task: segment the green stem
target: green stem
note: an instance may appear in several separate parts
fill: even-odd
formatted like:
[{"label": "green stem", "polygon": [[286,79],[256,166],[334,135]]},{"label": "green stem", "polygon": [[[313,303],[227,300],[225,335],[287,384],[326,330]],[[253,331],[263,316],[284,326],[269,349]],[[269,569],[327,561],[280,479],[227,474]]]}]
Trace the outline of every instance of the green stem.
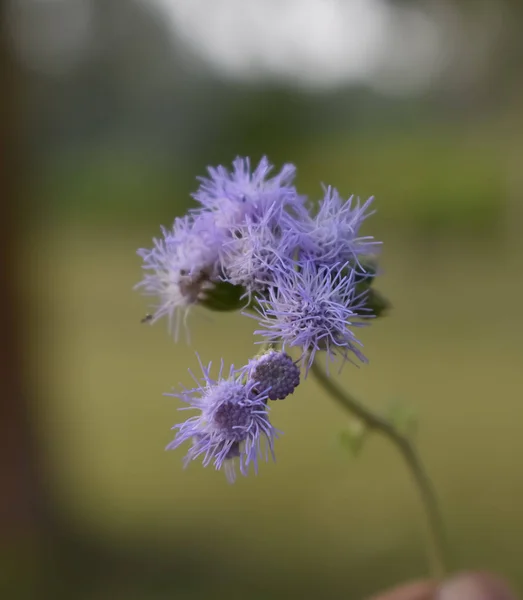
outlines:
[{"label": "green stem", "polygon": [[363,422],[368,429],[380,432],[387,437],[397,448],[403,457],[411,474],[419,493],[427,519],[427,541],[431,575],[438,579],[442,578],[447,570],[445,565],[446,548],[443,523],[438,503],[433,485],[424,468],[412,442],[391,423],[386,419],[374,413],[354,398],[345,392],[335,383],[331,380],[317,362],[313,362],[311,370],[322,387],[347,410]]}]

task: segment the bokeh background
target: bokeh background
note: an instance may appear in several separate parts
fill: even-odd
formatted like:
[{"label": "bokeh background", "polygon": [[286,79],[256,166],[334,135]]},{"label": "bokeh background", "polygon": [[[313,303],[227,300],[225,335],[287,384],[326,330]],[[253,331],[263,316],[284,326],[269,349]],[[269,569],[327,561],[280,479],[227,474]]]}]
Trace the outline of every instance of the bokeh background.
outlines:
[{"label": "bokeh background", "polygon": [[311,379],[273,411],[274,422],[285,432],[277,447],[278,463],[263,465],[260,474],[228,486],[222,474],[195,464],[182,471],[182,452],[165,452],[180,403],[161,394],[187,379],[197,349],[203,358],[242,364],[253,352],[253,323],[239,316],[194,312],[191,317],[192,347],[173,343],[162,321],[151,328],[140,324],[149,302],[131,289],[142,276],[136,251],[191,205],[190,195],[207,165],[228,164],[239,154],[297,164],[300,190],[319,199],[322,182],[336,185],[344,195],[376,196],[377,213],[365,227],[384,243],[380,288],[395,305],[390,315],[362,333],[370,365],[343,370],[342,384],[377,410],[401,403],[419,416],[418,444],[439,492],[451,544],[453,568],[490,568],[507,577],[523,592],[522,294],[523,290],[523,9],[514,0],[13,0],[1,3],[1,262],[0,531],[0,585],[7,598],[51,598],[161,600],[168,598],[362,598],[382,588],[426,574],[422,513],[416,492],[394,448],[374,436],[356,459],[340,443],[339,434],[351,424]]}]

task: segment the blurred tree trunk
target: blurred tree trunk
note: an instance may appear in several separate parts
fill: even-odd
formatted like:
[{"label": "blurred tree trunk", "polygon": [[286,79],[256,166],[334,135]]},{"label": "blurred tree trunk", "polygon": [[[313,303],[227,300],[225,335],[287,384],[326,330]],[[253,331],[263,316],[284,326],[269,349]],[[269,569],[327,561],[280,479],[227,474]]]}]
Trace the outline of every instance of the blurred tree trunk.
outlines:
[{"label": "blurred tree trunk", "polygon": [[19,115],[20,97],[20,82],[15,61],[10,50],[7,26],[4,18],[0,23],[0,447],[0,523],[1,539],[8,548],[19,542],[23,543],[37,536],[44,521],[44,497],[39,476],[35,438],[33,434],[27,390],[28,373],[23,371],[28,367],[28,357],[24,356],[22,328],[26,311],[22,303],[17,284],[21,271],[17,249],[20,230],[17,215],[21,214],[23,191],[21,184],[28,175],[24,170],[24,155],[20,141]]}]

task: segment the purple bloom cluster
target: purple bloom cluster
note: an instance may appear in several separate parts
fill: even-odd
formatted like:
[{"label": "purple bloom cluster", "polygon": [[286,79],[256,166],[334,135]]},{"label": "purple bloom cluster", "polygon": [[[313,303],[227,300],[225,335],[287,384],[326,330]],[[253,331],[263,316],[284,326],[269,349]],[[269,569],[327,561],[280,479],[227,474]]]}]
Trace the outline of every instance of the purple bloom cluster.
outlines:
[{"label": "purple bloom cluster", "polygon": [[296,346],[302,349],[302,355],[307,371],[318,351],[325,351],[329,359],[339,353],[346,361],[351,353],[363,362],[367,360],[358,348],[361,344],[350,327],[360,327],[364,324],[359,320],[367,316],[364,301],[365,294],[357,294],[355,282],[355,270],[346,265],[335,264],[318,266],[315,262],[308,260],[303,262],[300,270],[292,270],[277,274],[274,285],[270,287],[266,296],[259,299],[257,307],[257,317],[262,328],[256,332],[274,343],[281,342],[283,346]]},{"label": "purple bloom cluster", "polygon": [[[230,479],[234,477],[236,461],[244,475],[252,462],[256,469],[259,456],[272,450],[276,434],[268,419],[267,400],[283,399],[294,391],[300,380],[299,362],[308,371],[318,352],[324,352],[328,361],[341,357],[342,361],[366,360],[354,331],[373,315],[368,296],[375,271],[369,259],[377,252],[380,243],[360,235],[361,225],[370,214],[371,198],[363,203],[352,197],[344,200],[335,188],[327,187],[319,203],[311,203],[294,187],[295,167],[287,163],[276,175],[266,157],[252,170],[249,159],[236,158],[230,171],[222,166],[208,169],[208,177],[200,178],[200,187],[193,196],[199,205],[184,217],[176,219],[171,229],[162,229],[162,238],[154,240],[153,249],[139,249],[146,275],[138,285],[147,294],[158,298],[151,321],[167,316],[175,338],[192,305],[200,304],[213,310],[235,310],[242,306],[245,314],[258,320],[260,328],[256,331],[271,348],[237,371],[232,369],[227,377],[210,378],[209,368],[202,368],[204,381],[178,395],[191,406],[200,410],[200,414],[177,426],[177,435],[168,448],[173,448],[190,439],[192,443],[186,461],[203,456],[203,463],[225,469]],[[300,353],[297,364],[284,350],[296,347]]]},{"label": "purple bloom cluster", "polygon": [[322,265],[330,265],[342,264],[352,260],[361,270],[360,257],[372,255],[376,252],[379,245],[372,237],[359,237],[359,230],[364,220],[373,213],[368,211],[373,200],[373,196],[361,205],[359,198],[355,200],[352,196],[347,200],[342,199],[337,190],[331,187],[327,187],[317,214],[306,221],[307,233],[304,239],[305,243],[302,249],[302,259],[311,258],[315,262]]},{"label": "purple bloom cluster", "polygon": [[210,377],[211,362],[207,367],[200,364],[204,376],[200,380],[193,375],[197,387],[174,394],[188,404],[190,408],[198,409],[200,413],[175,426],[177,433],[174,440],[168,445],[166,449],[174,449],[189,439],[192,443],[185,460],[186,464],[203,455],[203,466],[213,463],[216,469],[224,468],[228,479],[233,482],[236,476],[236,460],[243,475],[247,475],[250,464],[257,473],[259,456],[264,456],[267,461],[269,451],[274,458],[273,448],[278,432],[270,423],[268,415],[269,409],[267,405],[268,390],[261,387],[259,383],[251,379],[245,378],[244,370],[235,370],[232,365],[227,376],[223,378],[223,361],[216,381]]},{"label": "purple bloom cluster", "polygon": [[139,285],[147,294],[159,297],[152,321],[167,315],[176,336],[191,306],[202,303],[211,308],[214,290],[222,284],[237,286],[262,328],[257,333],[284,347],[301,347],[304,364],[310,365],[318,351],[325,351],[329,359],[340,356],[347,360],[351,355],[364,360],[352,328],[362,326],[361,320],[370,316],[365,309],[365,299],[358,290],[358,277],[366,274],[364,259],[375,253],[379,244],[371,238],[359,236],[360,227],[369,214],[372,198],[362,204],[351,197],[344,201],[335,189],[327,187],[317,209],[298,193],[293,183],[296,167],[285,164],[280,172],[271,177],[272,166],[265,157],[253,171],[249,159],[237,158],[230,173],[225,167],[209,168],[209,177],[200,179],[201,186],[193,196],[200,205],[188,215],[176,220],[171,230],[162,229],[163,239],[155,240],[153,248],[139,250],[147,274]]},{"label": "purple bloom cluster", "polygon": [[176,219],[171,230],[162,227],[162,239],[154,239],[153,249],[139,249],[138,254],[143,258],[143,267],[146,272],[144,279],[135,287],[142,288],[147,295],[158,296],[159,302],[155,308],[152,323],[167,314],[169,321],[169,329],[174,332],[175,338],[178,338],[181,319],[186,317],[191,306],[203,300],[212,288],[219,275],[219,256],[222,233],[216,226],[213,216],[203,213],[196,216],[187,216]]},{"label": "purple bloom cluster", "polygon": [[264,156],[257,167],[251,172],[250,160],[246,158],[237,158],[233,163],[233,169],[231,173],[224,167],[208,168],[209,178],[199,178],[200,188],[193,196],[203,209],[214,212],[220,225],[228,229],[232,229],[243,226],[247,220],[257,221],[271,214],[275,222],[282,217],[283,211],[287,208],[300,211],[304,211],[305,198],[298,196],[296,189],[292,184],[297,170],[293,164],[284,165],[281,172],[272,177],[268,176],[274,168]]}]

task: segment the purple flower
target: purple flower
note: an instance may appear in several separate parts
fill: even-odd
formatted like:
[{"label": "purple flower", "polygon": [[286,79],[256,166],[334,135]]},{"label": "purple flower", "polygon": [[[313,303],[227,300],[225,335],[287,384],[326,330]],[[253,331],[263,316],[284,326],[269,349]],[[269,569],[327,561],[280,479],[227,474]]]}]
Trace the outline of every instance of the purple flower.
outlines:
[{"label": "purple flower", "polygon": [[260,388],[268,390],[268,396],[270,400],[285,399],[288,395],[292,394],[300,382],[300,370],[290,356],[284,352],[269,350],[269,351],[249,361],[246,370],[251,380],[256,381]]},{"label": "purple flower", "polygon": [[276,276],[274,285],[270,287],[266,296],[259,298],[255,316],[263,328],[255,332],[276,343],[281,342],[284,348],[296,346],[302,348],[302,360],[308,372],[317,351],[325,351],[329,360],[340,354],[347,361],[351,353],[364,363],[366,359],[357,346],[363,346],[350,328],[364,326],[360,319],[370,316],[366,314],[364,294],[357,294],[355,282],[355,271],[347,265],[318,266],[315,262],[307,261],[297,270],[283,271]]},{"label": "purple flower", "polygon": [[295,187],[291,185],[295,176],[296,168],[290,164],[286,164],[279,173],[269,178],[269,174],[273,168],[266,157],[263,157],[257,167],[251,172],[250,159],[237,157],[234,161],[232,173],[222,166],[208,168],[209,178],[199,178],[201,184],[199,189],[193,196],[205,210],[210,210],[216,213],[216,219],[218,226],[231,230],[245,222],[246,216],[255,221],[270,212],[276,220],[280,218],[285,210],[303,211],[304,199],[297,194]]},{"label": "purple flower", "polygon": [[243,225],[237,227],[232,237],[222,246],[221,255],[221,264],[225,279],[235,285],[241,285],[245,287],[249,295],[253,292],[264,290],[273,281],[274,273],[279,271],[293,269],[297,250],[300,246],[302,234],[294,225],[290,217],[281,221],[276,225],[272,220],[274,215],[270,212],[259,220],[253,221],[248,217]]},{"label": "purple flower", "polygon": [[359,230],[364,220],[373,213],[368,211],[373,200],[372,196],[363,204],[351,196],[347,201],[343,200],[336,189],[329,186],[325,191],[324,199],[320,202],[318,213],[313,217],[303,221],[307,234],[303,250],[303,254],[324,265],[343,264],[349,261],[353,266],[360,265],[359,261],[360,257],[375,254],[380,244],[369,236],[359,237]]},{"label": "purple flower", "polygon": [[150,249],[139,249],[138,254],[143,258],[143,269],[147,272],[142,281],[135,287],[142,288],[147,295],[157,296],[159,300],[152,321],[154,322],[165,315],[169,317],[169,328],[174,331],[175,338],[178,338],[180,323],[185,320],[189,309],[205,296],[219,278],[219,254],[224,236],[216,226],[213,215],[203,213],[198,215],[194,215],[177,218],[171,230],[162,228],[162,238],[153,240],[155,245]]},{"label": "purple flower", "polygon": [[178,430],[174,440],[165,449],[174,449],[186,441],[191,440],[192,444],[185,458],[185,465],[202,455],[204,467],[213,463],[216,469],[224,469],[229,480],[233,482],[236,475],[236,461],[238,461],[241,474],[246,476],[251,462],[257,473],[259,456],[267,458],[269,450],[274,459],[273,447],[277,432],[269,420],[267,403],[268,395],[266,390],[262,390],[258,382],[251,380],[245,381],[244,370],[237,371],[231,366],[228,377],[222,377],[223,361],[216,381],[210,377],[211,362],[206,368],[200,363],[204,377],[200,381],[193,375],[196,385],[194,389],[184,389],[180,394],[168,394],[178,397],[201,413],[172,428]]}]

